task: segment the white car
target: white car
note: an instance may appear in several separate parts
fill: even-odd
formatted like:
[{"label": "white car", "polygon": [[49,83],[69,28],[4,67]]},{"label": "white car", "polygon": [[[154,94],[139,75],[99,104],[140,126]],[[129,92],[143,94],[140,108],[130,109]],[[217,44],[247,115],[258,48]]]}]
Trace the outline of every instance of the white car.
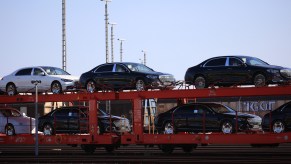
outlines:
[{"label": "white car", "polygon": [[50,91],[56,94],[62,93],[64,91],[75,90],[79,80],[79,78],[71,75],[65,71],[59,68],[46,66],[38,66],[34,67],[28,67],[20,69],[15,71],[9,75],[3,77],[0,81],[0,90],[7,93],[9,95],[15,95],[18,93],[35,92],[35,83],[32,82],[34,81],[40,82],[37,84],[38,88],[38,92],[45,92]]},{"label": "white car", "polygon": [[4,133],[7,135],[24,134],[30,134],[35,133],[35,119],[30,117],[27,117],[24,113],[23,115],[17,110],[13,108],[5,107],[1,107],[0,110],[0,133]]}]

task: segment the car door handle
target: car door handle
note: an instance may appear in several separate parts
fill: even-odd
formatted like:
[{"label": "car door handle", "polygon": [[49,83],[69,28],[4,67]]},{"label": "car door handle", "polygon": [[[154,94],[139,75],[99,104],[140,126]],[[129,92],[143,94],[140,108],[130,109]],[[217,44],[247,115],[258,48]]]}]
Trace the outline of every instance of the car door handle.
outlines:
[{"label": "car door handle", "polygon": [[118,74],[113,74],[114,76],[118,76]]}]

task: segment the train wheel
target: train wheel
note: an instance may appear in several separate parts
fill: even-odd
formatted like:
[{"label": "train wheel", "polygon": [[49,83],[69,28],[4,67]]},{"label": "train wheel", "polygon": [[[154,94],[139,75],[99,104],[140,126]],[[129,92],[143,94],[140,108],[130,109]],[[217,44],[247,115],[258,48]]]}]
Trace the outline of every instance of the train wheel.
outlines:
[{"label": "train wheel", "polygon": [[93,154],[94,153],[96,149],[96,145],[86,144],[82,145],[81,144],[81,148],[88,154]]},{"label": "train wheel", "polygon": [[182,148],[185,153],[191,153],[194,149],[198,148],[197,147],[196,143],[195,145],[182,145]]},{"label": "train wheel", "polygon": [[163,152],[167,154],[171,154],[172,153],[174,149],[174,145],[166,144],[162,144],[164,145],[159,145],[159,147],[162,151]]}]

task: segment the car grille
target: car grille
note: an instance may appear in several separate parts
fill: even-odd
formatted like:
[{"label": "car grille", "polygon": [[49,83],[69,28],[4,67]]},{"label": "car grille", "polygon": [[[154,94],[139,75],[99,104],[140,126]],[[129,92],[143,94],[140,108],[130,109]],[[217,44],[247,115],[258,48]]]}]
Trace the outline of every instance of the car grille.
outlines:
[{"label": "car grille", "polygon": [[175,82],[175,77],[174,79],[173,75],[160,75],[159,78],[161,82]]}]

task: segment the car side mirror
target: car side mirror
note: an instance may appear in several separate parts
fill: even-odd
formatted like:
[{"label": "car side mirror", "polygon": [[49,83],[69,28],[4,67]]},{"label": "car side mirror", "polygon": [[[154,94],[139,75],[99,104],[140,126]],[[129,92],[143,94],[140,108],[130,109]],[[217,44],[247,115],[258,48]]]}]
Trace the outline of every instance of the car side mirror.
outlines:
[{"label": "car side mirror", "polygon": [[44,72],[42,72],[41,71],[40,76],[46,76]]}]

